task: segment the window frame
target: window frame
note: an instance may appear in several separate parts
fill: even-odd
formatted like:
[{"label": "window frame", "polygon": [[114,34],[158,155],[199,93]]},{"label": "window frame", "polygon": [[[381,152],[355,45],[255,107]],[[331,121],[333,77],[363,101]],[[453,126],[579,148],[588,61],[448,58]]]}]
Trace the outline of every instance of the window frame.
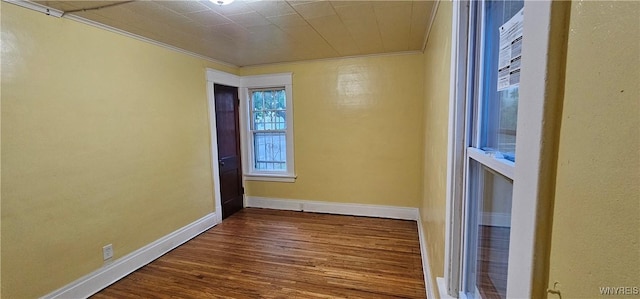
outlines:
[{"label": "window frame", "polygon": [[[547,237],[550,232],[548,220],[551,214],[555,156],[557,152],[555,136],[559,123],[556,111],[562,102],[564,50],[566,46],[567,18],[572,4],[545,0],[541,1],[526,1],[524,6],[523,41],[523,56],[518,111],[516,145],[518,160],[514,163],[511,228],[508,271],[507,296],[520,298],[543,297],[548,284],[546,251],[548,247]],[[471,91],[466,87],[472,82],[467,75],[467,62],[470,45],[466,42],[469,28],[469,0],[454,0],[452,18],[451,64],[449,106],[446,212],[445,227],[445,270],[442,288],[438,290],[442,298],[466,297],[459,291],[462,283],[461,274],[462,244],[463,194],[467,184],[465,171],[468,160],[466,142],[470,137],[464,129],[470,112],[465,110],[465,99]]]},{"label": "window frame", "polygon": [[[256,125],[255,116],[256,112],[278,111],[282,111],[282,109],[273,109],[269,110],[265,109],[259,110],[255,110],[254,94],[260,92],[276,91],[274,92],[285,91],[285,107],[286,105],[286,91],[285,87],[275,87],[271,88],[248,88],[249,126],[248,125],[249,132],[248,136],[250,141],[247,143],[251,145],[250,152],[250,157],[253,163],[249,167],[255,172],[266,172],[281,173],[286,172],[286,168],[283,170],[265,170],[256,168],[257,163],[271,163],[258,161],[255,156],[256,152],[256,133],[264,133],[268,134],[270,133],[285,134],[285,167],[288,163],[286,153],[286,136],[287,130],[286,121],[289,116],[286,113],[286,106],[284,110],[285,114],[285,128],[279,129],[274,128],[272,129],[256,129]],[[264,101],[264,93],[263,95],[263,103]]]},{"label": "window frame", "polygon": [[[289,182],[295,182],[297,177],[295,173],[294,142],[294,136],[292,78],[292,73],[281,73],[279,74],[273,74],[242,77],[242,87],[240,88],[241,112],[241,136],[245,145],[243,150],[245,163],[244,164],[245,180],[254,181]],[[284,87],[286,99],[286,127],[285,131],[286,145],[286,171],[269,171],[255,169],[254,142],[252,124],[251,91],[263,89],[279,89]]]},{"label": "window frame", "polygon": [[[462,204],[461,235],[462,241],[460,250],[461,252],[459,286],[459,297],[466,297],[464,286],[469,284],[466,273],[476,266],[467,264],[477,259],[477,231],[469,227],[469,223],[476,223],[480,216],[477,210],[471,210],[472,206],[477,208],[478,202],[474,202],[472,198],[479,199],[482,193],[482,168],[493,171],[514,183],[515,163],[501,157],[494,156],[491,151],[483,150],[484,139],[483,135],[487,133],[485,126],[490,125],[489,116],[493,117],[497,115],[488,115],[485,111],[488,99],[486,71],[487,58],[486,54],[486,39],[487,15],[485,1],[481,0],[469,4],[476,8],[469,7],[469,19],[467,36],[469,44],[475,44],[476,51],[468,48],[466,54],[467,73],[468,79],[467,93],[464,99],[466,112],[464,132],[466,137],[463,142],[466,147],[464,158],[465,163],[463,173],[464,187],[462,191]],[[479,297],[479,292],[476,286],[475,295]],[[475,35],[474,41],[471,40],[471,35]],[[475,171],[471,166],[475,162]],[[491,84],[488,88],[494,88]]]}]

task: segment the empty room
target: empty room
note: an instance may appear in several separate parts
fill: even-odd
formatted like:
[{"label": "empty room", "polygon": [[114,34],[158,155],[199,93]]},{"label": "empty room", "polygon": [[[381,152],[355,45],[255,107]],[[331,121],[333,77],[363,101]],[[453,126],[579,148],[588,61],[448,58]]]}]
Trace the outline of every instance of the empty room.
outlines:
[{"label": "empty room", "polygon": [[640,296],[640,1],[316,1],[278,0],[40,1],[5,0],[1,1],[0,298],[588,298]]}]

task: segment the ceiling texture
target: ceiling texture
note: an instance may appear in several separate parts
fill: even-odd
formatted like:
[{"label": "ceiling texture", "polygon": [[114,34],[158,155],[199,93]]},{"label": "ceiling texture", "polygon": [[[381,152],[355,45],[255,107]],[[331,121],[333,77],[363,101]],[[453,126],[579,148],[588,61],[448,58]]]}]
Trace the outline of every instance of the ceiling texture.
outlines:
[{"label": "ceiling texture", "polygon": [[180,1],[33,1],[46,6],[63,11],[65,16],[79,17],[219,61],[238,66],[244,66],[329,58],[423,50],[435,6],[433,1],[311,1],[237,0],[230,4],[221,6],[209,1],[184,0]]}]

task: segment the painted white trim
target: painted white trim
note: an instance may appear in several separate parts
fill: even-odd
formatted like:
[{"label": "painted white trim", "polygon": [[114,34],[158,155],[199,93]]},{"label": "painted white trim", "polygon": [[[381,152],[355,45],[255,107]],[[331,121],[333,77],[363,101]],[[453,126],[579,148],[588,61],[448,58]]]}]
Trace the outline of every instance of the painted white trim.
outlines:
[{"label": "painted white trim", "polygon": [[208,82],[212,82],[218,84],[237,87],[241,87],[243,81],[242,77],[236,75],[221,71],[209,68],[206,68],[206,78]]},{"label": "painted white trim", "polygon": [[525,1],[524,7],[523,38],[520,92],[519,96],[516,145],[517,161],[515,165],[514,183],[513,188],[507,286],[506,298],[528,298],[544,296],[546,287],[545,276],[548,271],[545,252],[549,248],[545,237],[536,240],[536,236],[549,234],[549,214],[551,201],[547,192],[554,187],[555,155],[557,151],[554,138],[557,130],[556,117],[558,101],[561,103],[564,78],[564,57],[566,49],[567,17],[570,3],[547,1]]},{"label": "painted white trim", "polygon": [[203,55],[199,54],[177,47],[129,32],[113,27],[91,20],[76,15],[70,14],[65,14],[62,18],[68,19],[115,33],[160,47],[169,50],[204,60],[224,66],[235,68],[239,68],[236,65],[222,61]]},{"label": "painted white trim", "polygon": [[129,274],[144,266],[209,229],[217,224],[217,215],[211,213],[145,246],[93,272],[88,274],[65,286],[57,290],[42,297],[46,299],[61,298],[86,298],[94,294]]},{"label": "painted white trim", "polygon": [[[534,292],[533,287],[542,278],[536,276],[533,272],[545,274],[544,260],[540,258],[546,248],[542,241],[536,241],[535,236],[546,229],[547,199],[541,197],[540,192],[554,182],[545,182],[552,174],[553,152],[549,150],[553,145],[554,123],[554,107],[559,87],[562,81],[562,70],[563,64],[560,58],[564,52],[560,41],[556,37],[554,45],[550,42],[553,29],[555,35],[565,34],[564,16],[560,11],[569,5],[547,1],[525,1],[523,58],[518,115],[518,130],[516,148],[518,159],[517,163],[494,158],[477,149],[468,149],[467,155],[486,164],[494,165],[493,169],[514,180],[511,217],[491,217],[483,215],[484,221],[503,225],[509,222],[511,228],[510,237],[507,298],[527,298],[543,296]],[[453,256],[450,251],[452,240],[460,237],[447,228],[445,238],[445,265],[453,265],[460,256]],[[447,193],[447,225],[452,221],[456,221],[454,199]],[[455,1],[453,30],[463,16],[458,12],[467,5],[466,1]],[[452,45],[458,40],[467,36],[452,34]],[[447,272],[449,266],[445,266],[445,285],[451,277]],[[449,133],[451,142],[451,135],[456,133],[450,122]],[[460,84],[460,80],[455,81],[453,76],[451,85]],[[454,174],[448,169],[448,179]],[[552,5],[557,8],[552,16]],[[454,167],[449,159],[449,168]],[[448,182],[448,189],[453,187]],[[449,151],[453,150],[450,143]],[[460,33],[463,28],[457,28]],[[546,153],[547,159],[542,159]],[[460,298],[465,296],[460,292]],[[556,26],[552,27],[552,20]]]},{"label": "painted white trim", "polygon": [[144,42],[148,43],[176,52],[205,60],[221,65],[234,68],[239,68],[239,66],[222,61],[203,55],[199,54],[161,42],[129,32],[107,25],[85,18],[72,14],[65,14],[63,11],[53,8],[34,2],[26,0],[2,0],[2,1],[13,4],[49,15],[60,18],[68,19],[105,30]]},{"label": "painted white trim", "polygon": [[[447,292],[446,284],[445,282],[445,278],[443,277],[437,277],[436,280],[439,293],[440,299],[455,299],[455,297],[450,296]],[[434,298],[436,297],[432,297],[430,298]]]},{"label": "painted white trim", "polygon": [[[292,73],[282,73],[252,76],[240,76],[209,68],[206,71],[209,122],[210,128],[210,138],[212,173],[214,189],[215,205],[216,211],[222,211],[217,142],[217,137],[214,84],[221,84],[238,88],[239,106],[240,137],[241,159],[243,178],[242,185],[245,186],[247,180],[255,180],[281,182],[294,182],[296,178],[294,172],[293,141],[293,117],[287,118],[287,132],[287,156],[288,172],[283,174],[271,174],[251,172],[251,142],[248,135],[248,98],[248,87],[285,86],[287,97],[288,113],[293,116],[292,89]],[[222,220],[222,212],[220,212],[218,221]],[[245,197],[244,202],[248,202]]]},{"label": "painted white trim", "polygon": [[351,203],[338,203],[332,202],[274,198],[246,196],[246,206],[250,207],[297,211],[323,213],[358,216],[374,217],[407,220],[418,220],[419,215],[418,208],[408,207],[403,207],[380,205],[359,204]]},{"label": "painted white trim", "polygon": [[290,183],[295,182],[295,181],[297,177],[295,176],[284,175],[276,174],[270,175],[254,174],[250,174],[248,175],[244,175],[245,180],[250,181],[259,181],[280,182],[286,182]]},{"label": "painted white trim", "polygon": [[[286,120],[286,155],[287,167],[286,172],[281,172],[277,173],[265,171],[256,170],[253,163],[254,159],[253,146],[253,136],[248,129],[243,129],[243,139],[245,146],[243,146],[243,152],[248,162],[245,163],[244,172],[246,180],[254,180],[282,182],[294,182],[297,177],[295,174],[295,162],[294,117],[287,117]],[[286,95],[286,111],[287,115],[294,116],[293,97],[293,73],[276,73],[274,74],[268,74],[242,77],[241,93],[241,103],[244,107],[241,119],[245,127],[247,127],[251,118],[249,109],[250,105],[250,99],[249,90],[252,88],[261,88],[284,87]]]},{"label": "painted white trim", "polygon": [[65,14],[63,11],[53,8],[34,2],[26,0],[2,0],[2,1],[47,14],[55,17],[67,19],[102,29],[131,38],[167,49],[176,52],[198,58],[227,67],[235,68],[239,68],[239,66],[212,58],[161,42],[126,31],[107,25],[73,14]]},{"label": "painted white trim", "polygon": [[465,124],[466,114],[465,99],[467,95],[466,84],[467,62],[467,54],[469,46],[466,40],[468,29],[468,21],[469,7],[462,1],[454,0],[452,10],[451,54],[450,77],[450,88],[448,130],[446,196],[445,217],[445,250],[444,254],[445,262],[443,282],[446,288],[442,289],[439,293],[457,294],[459,289],[462,238],[460,238],[462,230],[463,200],[465,182],[464,171],[466,163],[465,154]]},{"label": "painted white trim", "polygon": [[485,212],[482,212],[480,220],[480,224],[482,225],[500,227],[511,227],[511,215],[508,213]]},{"label": "painted white trim", "polygon": [[64,12],[60,10],[49,7],[35,2],[30,1],[18,0],[2,0],[2,1],[13,4],[18,6],[36,11],[52,16],[59,18],[63,16]]},{"label": "painted white trim", "polygon": [[[214,195],[214,203],[217,216],[216,222],[222,222],[222,216],[221,194],[220,179],[220,173],[218,160],[217,135],[215,101],[214,85],[215,81],[207,81],[208,113],[210,129],[210,148],[212,168],[212,177],[214,189],[213,191]],[[208,69],[207,73],[209,73]]]},{"label": "painted white trim", "polygon": [[293,73],[290,72],[286,73],[279,73],[259,75],[245,76],[241,77],[242,81],[242,87],[256,88],[271,87],[278,86],[291,85]]},{"label": "painted white trim", "polygon": [[243,66],[239,67],[242,69],[261,68],[267,66],[276,66],[307,63],[329,61],[333,61],[347,59],[354,59],[374,57],[397,56],[422,54],[422,51],[418,50],[412,50],[410,51],[405,51],[386,53],[381,53],[367,54],[357,55],[343,56],[322,58],[303,60],[288,61],[271,63],[266,63],[250,65]]},{"label": "painted white trim", "polygon": [[499,158],[494,157],[491,153],[474,147],[468,147],[467,150],[467,154],[471,159],[475,160],[481,164],[499,173],[508,178],[513,180],[515,171],[515,163],[511,161],[505,159]]},{"label": "painted white trim", "polygon": [[436,298],[434,291],[434,286],[431,284],[433,276],[432,275],[428,256],[427,251],[426,241],[424,235],[424,228],[422,222],[421,214],[419,212],[417,221],[418,231],[421,253],[422,264],[423,270],[423,275],[425,284],[426,298]]},{"label": "painted white trim", "polygon": [[[249,154],[249,145],[247,144],[249,140],[249,118],[250,120],[249,111],[249,104],[248,99],[249,97],[247,88],[242,88],[242,87],[238,89],[240,103],[239,108],[240,116],[239,114],[240,128],[240,142],[242,165],[243,179],[242,183],[244,187],[246,185],[246,181],[251,180],[247,177],[248,173],[247,169],[249,164],[251,160]],[[245,207],[246,205],[246,194],[245,196]]]}]

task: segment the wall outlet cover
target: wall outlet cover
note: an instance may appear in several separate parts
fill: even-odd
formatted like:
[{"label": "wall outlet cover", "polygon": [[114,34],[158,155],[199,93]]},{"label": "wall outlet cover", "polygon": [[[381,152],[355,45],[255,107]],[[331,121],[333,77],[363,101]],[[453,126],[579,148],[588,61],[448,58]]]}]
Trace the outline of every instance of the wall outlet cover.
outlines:
[{"label": "wall outlet cover", "polygon": [[103,247],[103,260],[106,261],[112,258],[113,256],[113,248],[112,244],[108,244]]}]

